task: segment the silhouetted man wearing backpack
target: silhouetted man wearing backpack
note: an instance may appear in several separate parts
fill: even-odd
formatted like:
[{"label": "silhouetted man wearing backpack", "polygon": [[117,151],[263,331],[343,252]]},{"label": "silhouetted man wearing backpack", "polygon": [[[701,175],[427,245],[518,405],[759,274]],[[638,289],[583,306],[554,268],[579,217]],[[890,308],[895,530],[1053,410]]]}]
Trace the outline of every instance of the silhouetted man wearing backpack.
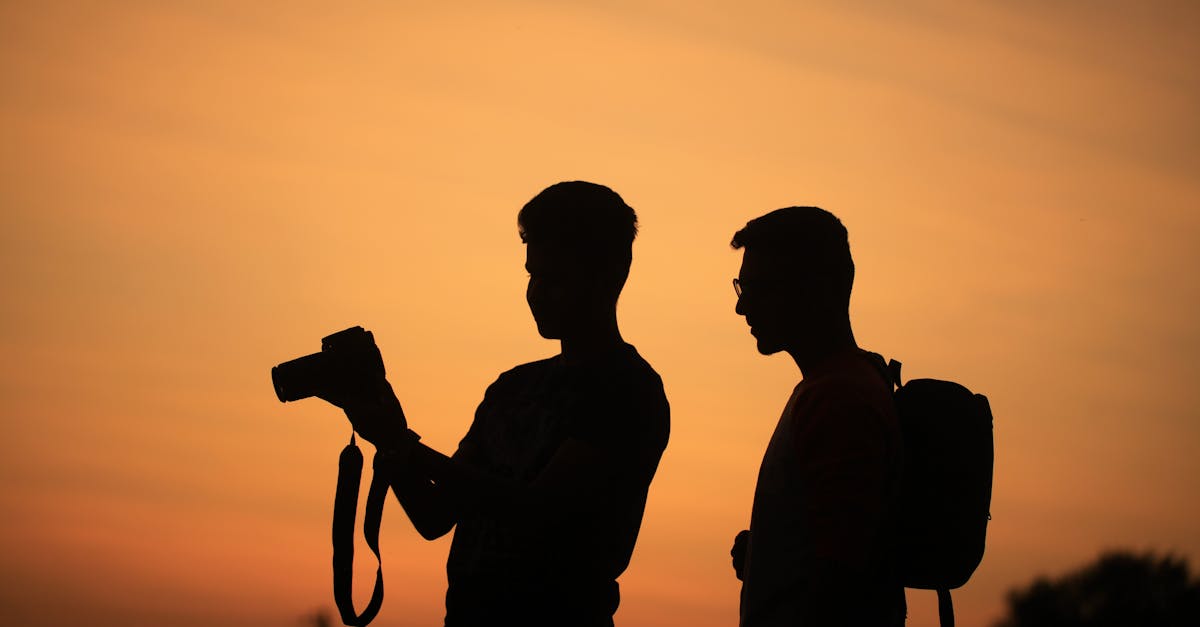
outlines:
[{"label": "silhouetted man wearing backpack", "polygon": [[745,317],[762,355],[788,352],[803,375],[788,400],[762,460],[748,530],[737,534],[732,553],[736,574],[742,580],[741,627],[854,625],[903,625],[905,612],[903,588],[897,583],[891,524],[903,458],[901,436],[892,398],[892,388],[883,359],[856,346],[848,311],[854,269],[845,228],[833,214],[816,207],[789,207],[752,220],[733,237],[732,246],[745,252],[734,287],[738,297],[736,312]]}]

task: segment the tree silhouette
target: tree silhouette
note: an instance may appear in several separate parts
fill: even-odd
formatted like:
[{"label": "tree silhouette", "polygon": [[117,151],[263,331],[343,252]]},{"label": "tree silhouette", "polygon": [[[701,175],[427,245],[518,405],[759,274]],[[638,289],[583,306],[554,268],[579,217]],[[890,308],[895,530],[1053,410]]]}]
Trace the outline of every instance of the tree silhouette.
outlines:
[{"label": "tree silhouette", "polygon": [[1040,576],[1026,588],[1012,590],[1008,595],[1008,615],[994,627],[1190,627],[1200,626],[1200,580],[1193,579],[1185,559],[1169,555],[1160,557],[1152,553],[1140,555],[1128,552],[1116,551],[1103,554],[1095,562],[1055,580]]}]

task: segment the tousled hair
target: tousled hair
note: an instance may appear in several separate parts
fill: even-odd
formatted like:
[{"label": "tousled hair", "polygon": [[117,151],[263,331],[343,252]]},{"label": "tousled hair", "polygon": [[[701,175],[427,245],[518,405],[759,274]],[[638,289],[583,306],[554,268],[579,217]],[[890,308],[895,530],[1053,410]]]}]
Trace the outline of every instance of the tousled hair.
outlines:
[{"label": "tousled hair", "polygon": [[818,207],[797,206],[779,209],[749,221],[743,228],[735,233],[731,242],[733,248],[751,250],[765,254],[779,263],[782,269],[812,287],[848,302],[852,288],[855,269],[849,246],[847,229],[835,215]]},{"label": "tousled hair", "polygon": [[627,275],[631,259],[632,243],[638,232],[637,214],[616,192],[606,186],[582,181],[569,181],[555,184],[545,189],[524,205],[517,217],[520,237],[524,243],[544,243],[572,256],[584,267],[616,270]]}]

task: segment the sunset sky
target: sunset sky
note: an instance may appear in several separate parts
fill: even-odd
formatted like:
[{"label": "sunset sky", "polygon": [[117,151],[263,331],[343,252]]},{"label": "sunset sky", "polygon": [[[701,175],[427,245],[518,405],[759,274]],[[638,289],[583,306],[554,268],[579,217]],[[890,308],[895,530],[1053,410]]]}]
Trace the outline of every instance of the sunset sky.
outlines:
[{"label": "sunset sky", "polygon": [[[851,311],[859,344],[904,362],[907,376],[951,378],[989,396],[995,416],[996,474],[987,555],[969,585],[954,593],[961,626],[986,626],[1002,614],[1007,589],[1084,564],[1106,548],[1175,551],[1200,568],[1200,3],[1182,1],[710,2],[0,2],[0,425],[0,623],[31,626],[291,627],[332,602],[329,527],[338,456],[350,433],[344,415],[317,400],[281,405],[270,388],[270,366],[318,349],[321,336],[359,323],[374,332],[411,425],[436,449],[453,451],[487,385],[510,366],[555,354],[557,345],[539,338],[524,301],[524,251],[516,231],[516,211],[546,185],[579,178],[612,186],[638,211],[642,226],[620,312],[623,333],[663,376],[674,421],[616,616],[621,627],[736,625],[738,586],[727,557],[734,533],[746,527],[761,453],[799,373],[787,356],[758,356],[729,285],[741,259],[728,240],[748,219],[784,205],[822,205],[846,223],[858,271]],[[448,538],[426,544],[391,500],[382,533],[387,593],[379,627],[441,624]],[[933,593],[910,593],[911,627],[936,625]],[[375,566],[360,543],[359,604],[366,602]]]}]

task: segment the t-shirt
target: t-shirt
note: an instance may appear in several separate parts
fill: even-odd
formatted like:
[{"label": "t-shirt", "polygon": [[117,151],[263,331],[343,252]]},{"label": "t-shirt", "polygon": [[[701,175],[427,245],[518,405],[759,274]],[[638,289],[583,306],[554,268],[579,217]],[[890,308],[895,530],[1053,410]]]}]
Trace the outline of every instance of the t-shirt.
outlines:
[{"label": "t-shirt", "polygon": [[791,395],[765,453],[755,490],[741,600],[741,626],[748,627],[845,624],[851,625],[903,624],[903,588],[895,581],[889,525],[898,490],[903,454],[899,425],[882,357],[856,349],[837,354],[808,370]]},{"label": "t-shirt", "polygon": [[625,344],[588,363],[564,363],[561,356],[525,364],[504,373],[489,387],[454,457],[491,475],[528,485],[534,481],[563,442],[572,437],[602,450],[618,467],[603,469],[604,481],[592,484],[594,492],[583,499],[573,499],[574,510],[557,509],[536,514],[503,508],[458,521],[448,560],[447,626],[486,624],[555,625],[610,625],[620,599],[616,580],[629,564],[645,507],[648,489],[669,436],[669,408],[660,377],[631,345]]}]

